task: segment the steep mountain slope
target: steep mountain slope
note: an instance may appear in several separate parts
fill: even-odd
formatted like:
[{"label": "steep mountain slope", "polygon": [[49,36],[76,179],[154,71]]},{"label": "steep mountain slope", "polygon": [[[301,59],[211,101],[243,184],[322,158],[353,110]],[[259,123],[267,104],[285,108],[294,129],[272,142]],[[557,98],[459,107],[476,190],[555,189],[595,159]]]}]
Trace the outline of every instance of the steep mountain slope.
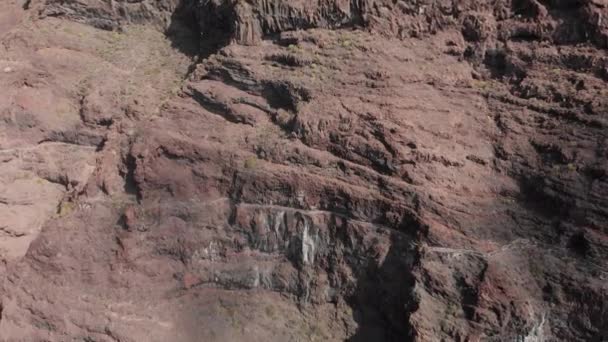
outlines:
[{"label": "steep mountain slope", "polygon": [[328,341],[602,341],[608,337],[608,263],[608,87],[608,4],[604,1],[390,1],[386,0],[268,1],[55,1],[1,2],[6,11],[0,15],[0,91],[0,116],[0,209],[6,222],[0,223],[0,254],[2,258],[0,337],[1,341]]}]

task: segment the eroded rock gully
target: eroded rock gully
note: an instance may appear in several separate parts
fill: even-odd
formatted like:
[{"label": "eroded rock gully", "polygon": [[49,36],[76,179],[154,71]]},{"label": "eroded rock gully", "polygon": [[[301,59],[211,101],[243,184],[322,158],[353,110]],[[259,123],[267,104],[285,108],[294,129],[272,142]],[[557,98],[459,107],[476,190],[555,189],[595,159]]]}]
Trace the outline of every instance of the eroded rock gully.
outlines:
[{"label": "eroded rock gully", "polygon": [[0,254],[2,258],[0,333],[1,341],[326,341],[602,341],[608,338],[608,306],[606,278],[608,195],[608,87],[608,3],[600,0],[558,1],[255,1],[37,1],[0,0],[0,118]]}]

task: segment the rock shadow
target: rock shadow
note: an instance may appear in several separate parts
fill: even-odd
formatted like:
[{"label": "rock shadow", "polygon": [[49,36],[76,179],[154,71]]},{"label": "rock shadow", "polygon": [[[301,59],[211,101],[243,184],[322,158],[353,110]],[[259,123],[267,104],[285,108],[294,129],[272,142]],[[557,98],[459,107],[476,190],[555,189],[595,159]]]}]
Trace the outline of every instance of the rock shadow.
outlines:
[{"label": "rock shadow", "polygon": [[165,31],[166,36],[171,41],[172,46],[184,54],[194,59],[193,67],[202,60],[215,53],[230,42],[230,32],[223,32],[219,30],[208,30],[203,27],[204,18],[200,18],[200,10],[197,9],[195,1],[189,0],[182,0],[171,15],[170,23]]},{"label": "rock shadow", "polygon": [[380,264],[373,263],[362,271],[358,278],[355,293],[348,301],[353,310],[354,319],[358,324],[358,328],[354,336],[350,337],[349,342],[379,341],[413,341],[415,336],[409,320],[411,313],[415,311],[418,305],[413,292],[415,281],[413,270],[418,259],[417,252],[414,246],[412,236],[392,230],[390,238],[391,245],[387,254]]}]

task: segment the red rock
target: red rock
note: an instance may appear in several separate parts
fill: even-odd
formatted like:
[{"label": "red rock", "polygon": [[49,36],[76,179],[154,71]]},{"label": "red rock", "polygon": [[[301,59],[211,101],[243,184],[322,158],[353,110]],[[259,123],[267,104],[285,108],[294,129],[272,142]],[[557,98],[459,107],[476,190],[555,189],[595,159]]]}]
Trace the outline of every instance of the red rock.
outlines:
[{"label": "red rock", "polygon": [[0,8],[15,15],[0,15],[0,69],[11,68],[0,83],[0,179],[0,255],[4,261],[0,278],[0,339],[8,341],[118,340],[123,341],[358,340],[465,341],[542,340],[593,341],[606,336],[606,281],[608,194],[605,25],[601,20],[608,9],[597,1],[318,1],[148,1],[32,1],[25,5],[0,0]]}]

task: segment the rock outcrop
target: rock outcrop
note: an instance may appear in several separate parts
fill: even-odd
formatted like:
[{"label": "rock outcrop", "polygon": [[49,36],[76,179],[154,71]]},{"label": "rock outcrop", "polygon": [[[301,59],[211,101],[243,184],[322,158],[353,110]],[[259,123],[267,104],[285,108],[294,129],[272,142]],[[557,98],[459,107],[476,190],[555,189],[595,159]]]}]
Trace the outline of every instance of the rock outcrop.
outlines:
[{"label": "rock outcrop", "polygon": [[129,23],[149,23],[165,28],[170,26],[172,17],[187,17],[191,20],[196,19],[198,28],[204,36],[226,35],[228,39],[243,44],[259,44],[263,38],[282,32],[315,28],[333,29],[358,26],[367,28],[383,34],[401,37],[419,36],[461,26],[466,39],[476,41],[497,38],[504,42],[513,39],[535,39],[551,40],[559,44],[591,41],[600,47],[608,47],[608,24],[605,19],[606,13],[606,3],[598,0],[568,1],[554,1],[544,4],[536,0],[513,1],[497,0],[444,2],[433,0],[415,1],[361,0],[331,0],[309,1],[271,0],[212,0],[114,1],[88,0],[83,2],[72,0],[65,1],[48,0],[38,6],[45,16],[61,16],[89,23],[101,28],[114,29]]},{"label": "rock outcrop", "polygon": [[1,17],[0,88],[8,96],[0,102],[0,164],[8,171],[0,175],[0,209],[8,219],[0,225],[0,255],[3,259],[0,293],[0,341],[227,341],[250,340],[293,341],[600,341],[608,337],[607,263],[608,251],[608,112],[607,3],[600,1],[371,1],[110,1],[33,1],[24,7],[4,0],[14,17]]}]

